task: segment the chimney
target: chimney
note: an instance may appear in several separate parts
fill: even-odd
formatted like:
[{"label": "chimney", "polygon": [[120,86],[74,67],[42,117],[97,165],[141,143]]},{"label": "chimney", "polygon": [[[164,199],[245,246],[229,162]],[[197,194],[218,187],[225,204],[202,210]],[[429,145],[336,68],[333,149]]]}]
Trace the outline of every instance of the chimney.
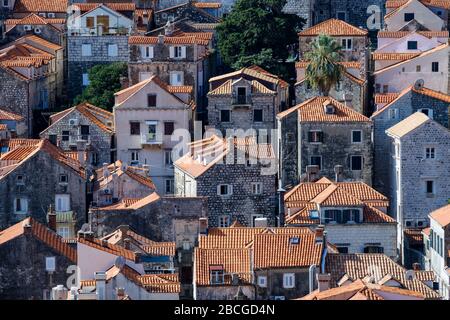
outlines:
[{"label": "chimney", "polygon": [[54,210],[53,211],[53,207],[50,203],[49,208],[47,214],[47,218],[48,226],[52,231],[56,232],[56,226],[57,222],[56,221],[56,214]]},{"label": "chimney", "polygon": [[315,232],[316,242],[320,242],[323,243],[325,239],[325,234],[324,225],[318,225],[315,230]]},{"label": "chimney", "polygon": [[281,180],[279,180],[279,189],[277,190],[278,194],[278,227],[284,227],[285,225],[285,208],[284,197],[286,190],[284,190],[281,186]]},{"label": "chimney", "polygon": [[319,274],[317,275],[318,287],[318,291],[321,292],[330,289],[330,285],[331,275],[329,274]]},{"label": "chimney", "polygon": [[340,182],[342,181],[343,171],[344,170],[342,165],[337,165],[334,167],[335,175],[335,180],[336,182]]},{"label": "chimney", "polygon": [[94,275],[96,287],[96,292],[98,296],[98,300],[106,300],[106,273],[104,272],[95,272],[95,277]]},{"label": "chimney", "polygon": [[309,165],[307,166],[306,167],[307,181],[309,182],[313,182],[317,180],[318,178],[319,170],[320,172],[319,166],[315,165]]},{"label": "chimney", "polygon": [[68,300],[68,289],[67,289],[62,285],[57,285],[57,286],[52,288],[52,297],[51,295],[52,300]]},{"label": "chimney", "polygon": [[117,300],[123,300],[125,296],[125,289],[123,288],[116,288]]},{"label": "chimney", "polygon": [[29,223],[32,222],[28,219],[27,219],[23,221],[22,225],[24,230],[24,234],[28,235],[31,234],[32,228],[31,224]]},{"label": "chimney", "polygon": [[202,235],[207,235],[208,231],[208,218],[204,217],[200,217],[202,218],[199,218],[199,234]]},{"label": "chimney", "polygon": [[123,245],[125,249],[129,250],[131,247],[131,242],[130,238],[125,238],[123,241]]},{"label": "chimney", "polygon": [[108,177],[110,173],[108,167],[108,163],[103,163],[103,176],[104,178]]},{"label": "chimney", "polygon": [[158,44],[163,44],[164,42],[164,35],[163,34],[159,34],[158,37]]},{"label": "chimney", "polygon": [[122,90],[123,89],[125,89],[129,87],[129,78],[127,77],[120,77],[120,82]]},{"label": "chimney", "polygon": [[264,228],[268,227],[268,219],[263,217],[264,218],[255,218],[254,223],[254,225],[255,227]]},{"label": "chimney", "polygon": [[91,231],[87,231],[79,230],[77,234],[79,239],[81,238],[89,241],[93,241],[94,237],[94,233]]},{"label": "chimney", "polygon": [[414,263],[413,264],[412,266],[414,271],[419,271],[421,270],[421,266],[420,263],[416,263],[418,262]]},{"label": "chimney", "polygon": [[141,263],[142,263],[142,254],[141,252],[135,251],[134,253],[135,257],[135,261],[134,262],[138,264]]},{"label": "chimney", "polygon": [[143,13],[143,23],[144,25],[148,25],[149,21],[149,14],[147,10],[144,10]]}]

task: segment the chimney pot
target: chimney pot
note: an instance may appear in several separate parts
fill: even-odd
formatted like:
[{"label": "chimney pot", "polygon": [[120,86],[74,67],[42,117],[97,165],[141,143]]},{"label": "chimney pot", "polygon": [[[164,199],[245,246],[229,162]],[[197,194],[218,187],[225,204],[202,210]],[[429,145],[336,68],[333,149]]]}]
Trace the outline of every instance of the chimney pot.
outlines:
[{"label": "chimney pot", "polygon": [[331,274],[319,274],[317,275],[318,285],[318,291],[321,292],[329,289],[330,288]]},{"label": "chimney pot", "polygon": [[342,165],[337,165],[334,167],[335,175],[335,181],[337,182],[341,182],[342,180],[343,171],[344,169]]},{"label": "chimney pot", "polygon": [[315,165],[309,165],[306,167],[307,181],[309,182],[313,182],[317,180],[318,178],[319,170],[320,172],[319,166]]}]

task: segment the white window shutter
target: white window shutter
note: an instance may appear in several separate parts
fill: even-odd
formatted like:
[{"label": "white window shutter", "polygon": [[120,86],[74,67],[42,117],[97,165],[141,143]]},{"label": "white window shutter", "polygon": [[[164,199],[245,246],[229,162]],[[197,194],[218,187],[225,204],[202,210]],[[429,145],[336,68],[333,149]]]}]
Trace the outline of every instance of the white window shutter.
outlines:
[{"label": "white window shutter", "polygon": [[186,48],[187,47],[183,46],[181,48],[181,56],[182,58],[186,58]]},{"label": "white window shutter", "polygon": [[142,57],[144,57],[142,58],[146,57],[146,47],[144,46],[140,46],[141,56]]},{"label": "white window shutter", "polygon": [[220,190],[221,185],[218,185],[217,188],[217,194],[220,195],[221,195]]},{"label": "white window shutter", "polygon": [[174,58],[174,47],[172,46],[170,47],[169,48],[169,54],[170,58]]},{"label": "white window shutter", "polygon": [[153,58],[154,56],[154,48],[155,47],[151,46],[149,48],[149,58]]}]

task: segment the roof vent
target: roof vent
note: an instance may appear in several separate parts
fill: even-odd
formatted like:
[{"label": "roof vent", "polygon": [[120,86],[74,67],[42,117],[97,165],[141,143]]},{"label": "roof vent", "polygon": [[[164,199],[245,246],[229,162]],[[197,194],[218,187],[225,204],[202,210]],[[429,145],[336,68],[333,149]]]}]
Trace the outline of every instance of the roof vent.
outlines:
[{"label": "roof vent", "polygon": [[294,237],[290,238],[290,244],[294,245],[298,245],[300,242],[300,238],[298,237]]},{"label": "roof vent", "polygon": [[415,271],[413,270],[408,270],[405,272],[405,276],[406,280],[414,280],[415,278]]},{"label": "roof vent", "polygon": [[335,113],[335,109],[334,105],[330,104],[327,104],[325,107],[325,113],[328,114],[333,114]]},{"label": "roof vent", "polygon": [[415,90],[419,90],[423,89],[424,85],[424,80],[422,79],[418,79],[414,84],[414,88]]}]

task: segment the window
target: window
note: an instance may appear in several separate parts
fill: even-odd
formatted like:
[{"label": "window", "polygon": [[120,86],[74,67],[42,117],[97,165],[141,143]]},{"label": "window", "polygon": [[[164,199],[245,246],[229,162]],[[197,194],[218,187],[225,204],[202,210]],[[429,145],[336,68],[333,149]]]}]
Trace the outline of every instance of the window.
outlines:
[{"label": "window", "polygon": [[295,286],[295,274],[293,273],[286,273],[284,274],[283,275],[283,288],[289,289],[290,288],[294,288]]},{"label": "window", "polygon": [[217,187],[217,191],[218,195],[223,196],[227,196],[232,195],[233,191],[232,185],[224,184],[222,184]]},{"label": "window", "polygon": [[86,28],[92,29],[93,27],[94,29],[94,17],[87,17],[86,20]]},{"label": "window", "polygon": [[165,182],[165,193],[168,194],[173,194],[174,192],[174,180],[172,179],[166,179]]},{"label": "window", "polygon": [[415,18],[415,14],[413,13],[405,13],[404,16],[404,21],[407,22],[408,22],[414,19]]},{"label": "window", "polygon": [[429,180],[425,182],[426,188],[426,193],[431,195],[434,194],[434,181],[430,180]]},{"label": "window", "polygon": [[256,122],[263,122],[263,110],[261,109],[255,109],[257,110],[253,110],[253,121]]},{"label": "window", "polygon": [[383,85],[383,93],[388,93],[389,91],[389,85]]},{"label": "window", "polygon": [[418,45],[417,41],[408,41],[407,44],[407,49],[410,50],[417,50],[418,46]]},{"label": "window", "polygon": [[182,86],[184,83],[184,75],[182,71],[177,71],[175,72],[171,72],[170,75],[170,84],[174,86]]},{"label": "window", "polygon": [[348,20],[346,18],[346,12],[344,11],[338,11],[336,15],[336,18],[340,20],[344,21]]},{"label": "window", "polygon": [[164,122],[164,135],[172,135],[174,131],[174,122]]},{"label": "window", "polygon": [[240,104],[247,104],[247,88],[245,87],[238,87],[237,90],[237,103]]},{"label": "window", "polygon": [[92,48],[91,44],[82,44],[82,56],[92,56]]},{"label": "window", "polygon": [[87,140],[87,135],[88,137],[90,133],[90,129],[89,125],[81,125],[80,128],[80,133],[82,137],[83,140]]},{"label": "window", "polygon": [[352,133],[352,143],[361,143],[362,141],[362,131],[360,130],[353,130]]},{"label": "window", "polygon": [[140,135],[140,122],[130,122],[130,135]]},{"label": "window", "polygon": [[371,246],[366,246],[364,249],[364,253],[377,253],[381,254],[384,253],[384,248],[380,246],[370,245]]},{"label": "window", "polygon": [[230,219],[231,220],[229,215],[223,215],[219,216],[219,224],[218,222],[219,227],[223,228],[228,227],[229,227],[231,223]]},{"label": "window", "polygon": [[82,76],[82,85],[84,86],[88,86],[90,84],[89,75],[88,73],[83,73]]},{"label": "window", "polygon": [[340,246],[337,247],[339,253],[343,254],[347,254],[349,252],[348,247]]},{"label": "window", "polygon": [[429,117],[431,119],[433,119],[433,110],[431,109],[425,108],[421,108],[423,109],[419,109],[418,111],[423,113]]},{"label": "window", "polygon": [[55,195],[55,211],[60,212],[66,212],[70,211],[70,195],[68,194],[59,194]]},{"label": "window", "polygon": [[104,31],[108,31],[109,29],[109,16],[107,15],[101,15],[97,16],[97,24],[100,25],[100,24],[103,25],[103,29]]},{"label": "window", "polygon": [[388,116],[390,120],[394,120],[397,119],[398,115],[398,109],[394,108],[390,109],[389,108]]},{"label": "window", "polygon": [[148,124],[147,142],[155,142],[157,137],[156,136],[156,124]]},{"label": "window", "polygon": [[142,46],[141,49],[142,56],[143,58],[152,59],[154,56],[153,46]]},{"label": "window", "polygon": [[56,261],[55,257],[46,257],[45,259],[46,271],[49,272],[54,272],[56,269]]},{"label": "window", "polygon": [[322,157],[320,156],[311,156],[310,159],[310,165],[314,165],[319,167],[319,171],[321,169],[322,165]]},{"label": "window", "polygon": [[268,287],[267,286],[267,277],[265,276],[258,276],[258,286],[264,288]]},{"label": "window", "polygon": [[375,86],[375,93],[381,93],[381,84],[378,84],[378,82]]},{"label": "window", "polygon": [[69,238],[69,227],[58,227],[57,232],[57,234],[61,236],[61,237],[66,239]]},{"label": "window", "polygon": [[3,0],[2,3],[3,7],[8,7],[9,5],[9,0]]},{"label": "window", "polygon": [[342,44],[342,49],[347,51],[348,50],[352,50],[352,39],[350,38],[346,38],[348,39],[342,39],[341,46]]},{"label": "window", "polygon": [[230,110],[221,110],[220,113],[220,121],[223,122],[230,122],[230,118],[231,112]]},{"label": "window", "polygon": [[417,65],[416,68],[416,72],[421,72],[421,65]]},{"label": "window", "polygon": [[70,133],[70,131],[62,131],[62,141],[69,141]]},{"label": "window", "polygon": [[14,202],[14,208],[15,214],[27,214],[28,212],[28,199],[24,198],[16,198]]},{"label": "window", "polygon": [[139,162],[139,151],[131,151],[131,155],[130,153],[131,159],[131,164],[138,164]]},{"label": "window", "polygon": [[322,143],[323,141],[323,132],[321,131],[309,131],[308,134],[308,141],[311,143]]},{"label": "window", "polygon": [[432,72],[439,72],[439,62],[432,62]]},{"label": "window", "polygon": [[221,265],[210,265],[210,283],[213,284],[223,284],[224,282],[224,273],[223,266]]},{"label": "window", "polygon": [[186,54],[186,47],[182,46],[173,46],[175,47],[170,47],[170,58],[185,58]]},{"label": "window", "polygon": [[164,155],[165,161],[165,165],[167,166],[171,166],[173,165],[172,154],[172,150],[165,150]]},{"label": "window", "polygon": [[354,171],[361,171],[362,169],[362,165],[363,159],[362,161],[362,156],[358,155],[354,155],[356,156],[351,156],[351,170]]},{"label": "window", "polygon": [[24,185],[25,183],[25,176],[23,175],[17,175],[16,180],[16,184],[19,185]]},{"label": "window", "polygon": [[262,183],[258,182],[259,183],[252,183],[252,192],[254,195],[258,195],[262,194],[262,187],[263,187]]},{"label": "window", "polygon": [[59,183],[68,183],[68,175],[66,174],[60,174],[59,177]]},{"label": "window", "polygon": [[118,55],[118,45],[116,44],[108,44],[108,56],[111,57],[117,57]]},{"label": "window", "polygon": [[157,98],[156,94],[148,94],[147,99],[147,103],[148,107],[156,107],[156,98]]},{"label": "window", "polygon": [[435,148],[433,147],[427,147],[425,151],[426,157],[426,159],[435,159]]}]

